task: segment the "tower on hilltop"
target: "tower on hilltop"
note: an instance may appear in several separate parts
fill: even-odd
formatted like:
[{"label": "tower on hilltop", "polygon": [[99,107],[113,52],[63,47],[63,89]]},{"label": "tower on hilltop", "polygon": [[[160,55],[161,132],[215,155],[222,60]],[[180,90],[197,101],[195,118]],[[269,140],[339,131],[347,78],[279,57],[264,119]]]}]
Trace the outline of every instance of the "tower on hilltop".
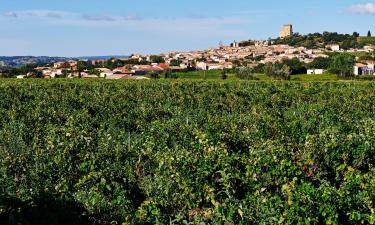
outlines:
[{"label": "tower on hilltop", "polygon": [[280,33],[280,38],[282,39],[293,35],[293,26],[291,24],[287,24],[285,25],[284,25],[281,32]]}]

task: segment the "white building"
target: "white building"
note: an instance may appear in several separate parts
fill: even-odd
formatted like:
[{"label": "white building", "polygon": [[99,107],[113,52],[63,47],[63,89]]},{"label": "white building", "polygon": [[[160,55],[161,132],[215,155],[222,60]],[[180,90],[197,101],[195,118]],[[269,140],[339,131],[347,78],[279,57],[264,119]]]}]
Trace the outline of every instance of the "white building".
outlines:
[{"label": "white building", "polygon": [[106,78],[110,76],[114,75],[114,72],[110,71],[106,72],[101,72],[99,77],[104,78]]},{"label": "white building", "polygon": [[337,52],[335,51],[340,51],[340,45],[336,44],[331,44],[333,45],[327,45],[326,48],[331,50],[332,51]]},{"label": "white building", "polygon": [[196,68],[202,70],[208,70],[208,67],[206,62],[199,62],[197,63],[196,64]]},{"label": "white building", "polygon": [[308,71],[307,69],[307,74],[314,75],[319,75],[324,74],[325,71],[322,69],[309,69]]},{"label": "white building", "polygon": [[374,73],[375,65],[373,64],[368,64],[368,65],[360,63],[356,63],[354,67],[354,75],[358,76],[361,75],[374,75]]}]

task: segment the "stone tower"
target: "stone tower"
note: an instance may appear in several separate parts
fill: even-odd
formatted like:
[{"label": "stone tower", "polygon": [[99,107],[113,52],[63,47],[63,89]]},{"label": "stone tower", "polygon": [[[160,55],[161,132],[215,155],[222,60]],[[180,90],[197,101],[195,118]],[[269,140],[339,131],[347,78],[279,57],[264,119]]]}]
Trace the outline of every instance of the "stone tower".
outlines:
[{"label": "stone tower", "polygon": [[287,24],[285,25],[284,25],[281,32],[280,33],[280,38],[282,39],[293,35],[293,26],[291,24]]}]

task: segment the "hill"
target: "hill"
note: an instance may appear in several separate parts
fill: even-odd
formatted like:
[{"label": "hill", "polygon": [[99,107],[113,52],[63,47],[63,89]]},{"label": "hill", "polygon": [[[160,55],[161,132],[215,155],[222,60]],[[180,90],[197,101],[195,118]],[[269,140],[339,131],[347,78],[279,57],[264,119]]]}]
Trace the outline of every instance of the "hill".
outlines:
[{"label": "hill", "polygon": [[363,45],[375,45],[375,37],[359,37],[358,40],[359,43]]},{"label": "hill", "polygon": [[319,48],[324,48],[330,44],[339,44],[342,49],[359,48],[363,47],[363,43],[358,40],[356,36],[351,35],[347,34],[340,34],[336,32],[325,32],[321,33],[314,33],[305,35],[301,35],[297,33],[292,36],[283,39],[279,38],[272,40],[276,44],[284,44],[297,47],[304,47],[312,49]]},{"label": "hill", "polygon": [[62,57],[58,57],[38,56],[0,56],[0,67],[20,67],[32,64],[35,65],[43,65],[55,62],[62,61],[66,61],[72,58]]}]

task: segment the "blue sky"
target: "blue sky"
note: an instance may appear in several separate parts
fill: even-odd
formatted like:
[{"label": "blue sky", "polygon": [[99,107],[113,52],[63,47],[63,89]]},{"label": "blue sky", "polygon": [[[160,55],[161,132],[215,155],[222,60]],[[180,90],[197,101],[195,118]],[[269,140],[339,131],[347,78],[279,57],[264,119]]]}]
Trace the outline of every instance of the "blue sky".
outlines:
[{"label": "blue sky", "polygon": [[375,1],[345,0],[207,0],[68,0],[61,1],[50,0],[0,0],[0,55],[38,55],[61,56],[116,55],[125,55],[133,53],[158,53],[176,50],[187,50],[204,49],[217,46],[220,41],[228,43],[234,40],[261,39],[266,39],[277,36],[283,23],[293,23],[295,31],[302,33],[329,31],[335,31],[345,33],[359,32],[364,35],[370,29],[375,35]]}]

